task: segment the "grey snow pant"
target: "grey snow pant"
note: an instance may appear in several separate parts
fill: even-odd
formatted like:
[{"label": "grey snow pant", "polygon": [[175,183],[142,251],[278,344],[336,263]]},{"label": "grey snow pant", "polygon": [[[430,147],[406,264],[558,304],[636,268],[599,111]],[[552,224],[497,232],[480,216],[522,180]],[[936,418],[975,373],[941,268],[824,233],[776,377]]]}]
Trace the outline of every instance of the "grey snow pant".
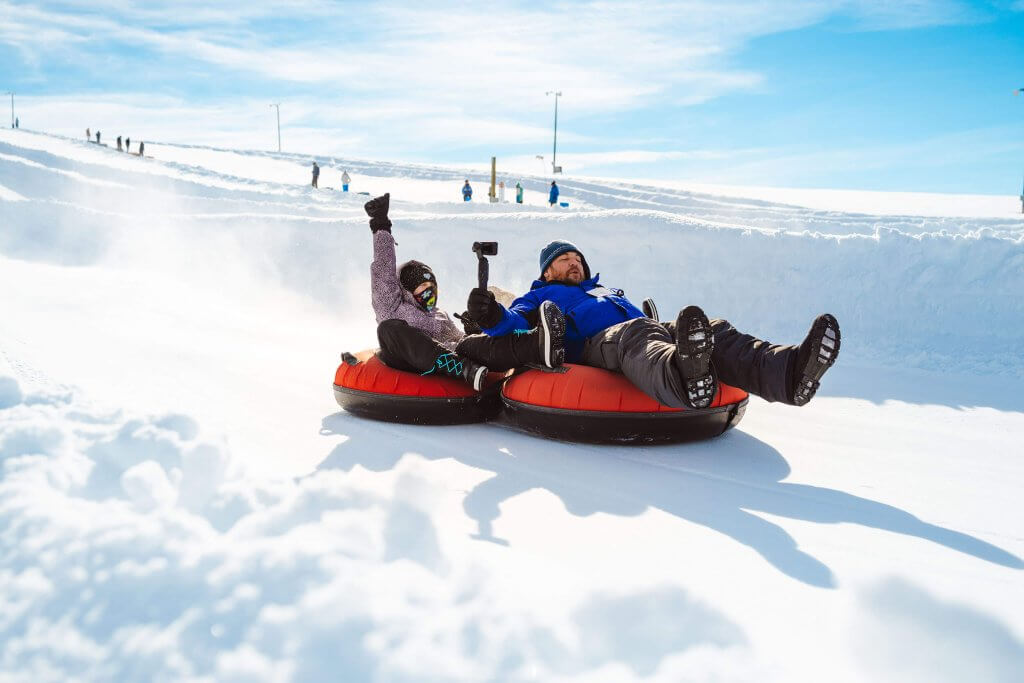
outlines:
[{"label": "grey snow pant", "polygon": [[[667,407],[686,408],[684,385],[675,362],[675,322],[661,323],[649,318],[637,318],[610,327],[586,340],[581,360],[583,364],[621,373],[645,393]],[[726,320],[716,319],[711,321],[715,342],[711,360],[719,381],[737,387],[771,402],[792,403],[791,394],[790,368],[795,364],[797,347],[774,345],[738,331]]]}]

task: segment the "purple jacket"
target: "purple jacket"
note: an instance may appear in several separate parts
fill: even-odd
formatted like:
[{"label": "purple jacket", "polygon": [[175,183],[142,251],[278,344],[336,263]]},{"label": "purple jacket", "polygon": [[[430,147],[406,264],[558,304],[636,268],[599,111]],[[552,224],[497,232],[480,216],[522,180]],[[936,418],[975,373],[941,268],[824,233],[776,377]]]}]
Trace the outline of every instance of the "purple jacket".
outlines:
[{"label": "purple jacket", "polygon": [[373,235],[374,247],[374,259],[371,265],[371,281],[372,303],[378,324],[389,319],[400,319],[405,321],[411,326],[423,331],[447,348],[454,350],[455,345],[463,338],[464,333],[445,312],[437,308],[432,312],[427,312],[416,302],[411,293],[402,287],[398,278],[394,239],[390,233],[385,230],[380,230]]}]

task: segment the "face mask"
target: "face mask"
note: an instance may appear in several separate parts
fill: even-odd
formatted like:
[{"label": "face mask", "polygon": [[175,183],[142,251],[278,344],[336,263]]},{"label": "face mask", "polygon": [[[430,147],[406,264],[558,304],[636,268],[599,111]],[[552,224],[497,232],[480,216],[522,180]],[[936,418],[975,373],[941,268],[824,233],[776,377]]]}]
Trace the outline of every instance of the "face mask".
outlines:
[{"label": "face mask", "polygon": [[413,297],[428,311],[432,311],[436,305],[437,295],[434,286],[428,287],[418,294]]}]

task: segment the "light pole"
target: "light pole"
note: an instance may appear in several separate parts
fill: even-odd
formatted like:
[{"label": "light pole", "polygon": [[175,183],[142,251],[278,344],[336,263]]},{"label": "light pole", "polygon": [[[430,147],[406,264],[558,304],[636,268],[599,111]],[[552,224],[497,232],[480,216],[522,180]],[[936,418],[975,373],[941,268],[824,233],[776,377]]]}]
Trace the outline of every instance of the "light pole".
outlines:
[{"label": "light pole", "polygon": [[273,103],[268,106],[276,108],[277,118],[277,125],[278,147],[278,152],[281,152],[280,124],[280,103]]},{"label": "light pole", "polygon": [[4,94],[10,95],[11,99],[11,128],[13,129],[15,126],[14,103],[14,93],[10,91]]},{"label": "light pole", "polygon": [[563,94],[559,91],[547,91],[546,95],[555,95],[554,124],[554,137],[553,148],[552,169],[552,173],[558,173],[562,170],[556,165],[557,145],[557,128],[558,106],[558,98]]}]

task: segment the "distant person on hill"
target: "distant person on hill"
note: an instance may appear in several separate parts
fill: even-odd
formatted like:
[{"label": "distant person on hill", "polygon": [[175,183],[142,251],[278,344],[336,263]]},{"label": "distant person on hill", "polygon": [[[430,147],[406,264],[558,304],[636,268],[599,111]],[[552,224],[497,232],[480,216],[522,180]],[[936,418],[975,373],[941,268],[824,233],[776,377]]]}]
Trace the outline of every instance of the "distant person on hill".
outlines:
[{"label": "distant person on hill", "polygon": [[96,133],[96,140],[97,144],[101,144],[101,132],[98,130]]},{"label": "distant person on hill", "polygon": [[117,140],[117,150],[119,151],[123,151],[122,141],[122,137],[118,136],[116,142]]},{"label": "distant person on hill", "polygon": [[391,233],[392,224],[388,217],[389,193],[364,204],[373,238],[373,260],[371,264],[371,299],[376,318],[381,360],[394,369],[426,375],[436,373],[461,379],[477,390],[481,390],[488,368],[501,371],[529,363],[552,365],[560,364],[565,322],[555,304],[539,307],[532,326],[525,324],[519,334],[493,338],[479,333],[479,328],[465,317],[461,317],[467,336],[446,313],[438,308],[438,284],[431,268],[422,262],[412,260],[396,266],[395,242]]},{"label": "distant person on hill", "polygon": [[350,181],[350,177],[348,173],[344,169],[341,178],[342,182],[342,186],[343,192],[348,192],[349,185]]},{"label": "distant person on hill", "polygon": [[552,241],[539,252],[540,275],[527,293],[515,300],[507,310],[490,292],[475,287],[469,295],[467,313],[479,323],[484,333],[499,338],[525,326],[530,315],[545,303],[556,303],[570,322],[565,339],[566,362],[580,363],[624,374],[639,390],[668,407],[702,409],[711,406],[719,380],[771,401],[802,407],[812,399],[825,372],[834,364],[840,349],[840,331],[838,322],[830,313],[817,316],[803,342],[794,346],[775,345],[739,331],[726,320],[710,320],[698,306],[689,306],[680,311],[674,323],[655,321],[626,299],[622,290],[605,288],[598,283],[581,251],[569,241]]},{"label": "distant person on hill", "polygon": [[521,204],[523,203],[523,188],[520,182],[517,182],[515,188],[516,186],[516,203]]},{"label": "distant person on hill", "polygon": [[558,201],[560,191],[555,181],[551,181],[551,188],[549,194],[549,205],[554,206]]},{"label": "distant person on hill", "polygon": [[313,189],[318,187],[318,179],[320,171],[318,164],[314,160],[312,167],[312,185]]},{"label": "distant person on hill", "polygon": [[90,128],[87,128],[86,131],[87,140],[90,141],[92,137]]},{"label": "distant person on hill", "polygon": [[126,137],[125,142],[125,151],[130,153],[130,138]]},{"label": "distant person on hill", "polygon": [[138,154],[140,157],[144,155],[144,142],[140,142],[139,145],[139,150]]},{"label": "distant person on hill", "polygon": [[471,201],[473,191],[467,178],[462,189],[462,194],[465,202]]},{"label": "distant person on hill", "polygon": [[13,126],[17,129],[20,128],[20,117],[16,117],[15,122],[15,126]]}]

